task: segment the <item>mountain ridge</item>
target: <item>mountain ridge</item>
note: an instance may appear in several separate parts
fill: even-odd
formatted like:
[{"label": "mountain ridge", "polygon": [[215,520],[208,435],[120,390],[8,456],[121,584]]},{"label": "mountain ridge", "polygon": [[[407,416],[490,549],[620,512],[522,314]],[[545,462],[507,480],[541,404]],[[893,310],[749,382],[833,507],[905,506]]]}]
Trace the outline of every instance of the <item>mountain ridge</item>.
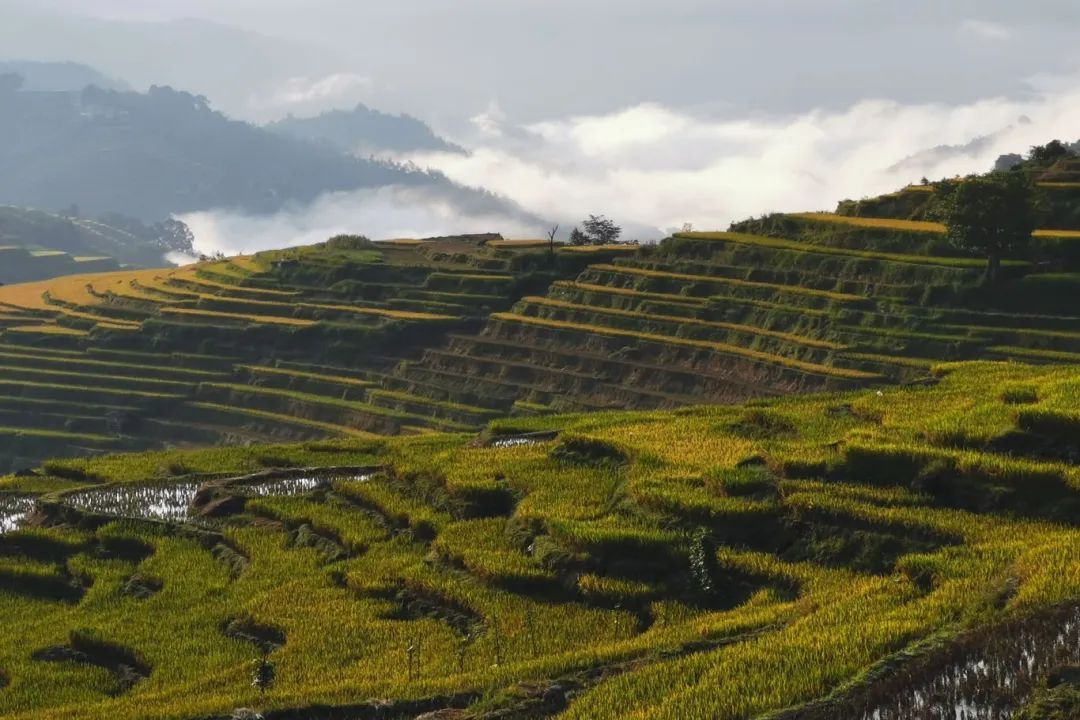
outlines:
[{"label": "mountain ridge", "polygon": [[416,118],[406,114],[393,115],[376,110],[361,103],[350,110],[328,110],[316,116],[304,117],[289,116],[266,126],[270,131],[302,139],[327,143],[341,152],[360,156],[421,151],[436,151],[456,153],[466,153],[463,148],[440,137],[427,125]]}]

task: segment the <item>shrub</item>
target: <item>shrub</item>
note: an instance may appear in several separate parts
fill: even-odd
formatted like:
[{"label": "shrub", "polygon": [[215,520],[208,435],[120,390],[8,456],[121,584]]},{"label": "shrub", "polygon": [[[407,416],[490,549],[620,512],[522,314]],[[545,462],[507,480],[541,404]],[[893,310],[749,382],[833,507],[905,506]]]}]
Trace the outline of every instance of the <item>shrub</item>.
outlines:
[{"label": "shrub", "polygon": [[372,240],[363,235],[343,234],[339,234],[329,239],[326,243],[327,250],[343,250],[347,251],[366,250],[374,250],[379,248]]}]

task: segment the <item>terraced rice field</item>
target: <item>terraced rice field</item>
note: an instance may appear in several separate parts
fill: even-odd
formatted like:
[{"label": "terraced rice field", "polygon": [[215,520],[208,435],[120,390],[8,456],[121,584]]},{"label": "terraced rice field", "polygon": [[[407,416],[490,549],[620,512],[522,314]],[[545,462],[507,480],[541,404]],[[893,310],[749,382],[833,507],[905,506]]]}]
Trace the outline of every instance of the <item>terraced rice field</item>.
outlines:
[{"label": "terraced rice field", "polygon": [[[828,213],[804,213],[792,215],[793,217],[821,222],[827,222],[866,228],[937,234],[944,234],[945,226],[940,223],[921,221],[904,220],[892,218],[855,217],[839,215]],[[1060,229],[1044,229],[1035,231],[1034,238],[1080,238],[1080,231]]]},{"label": "terraced rice field", "polygon": [[[1005,263],[1013,289],[987,297],[983,289],[984,260],[880,249],[873,237],[932,235],[930,225],[890,219],[813,214],[789,217],[789,221],[829,228],[856,226],[864,247],[818,238],[755,235],[744,232],[678,234],[657,246],[560,248],[554,256],[535,242],[476,240],[393,241],[356,251],[317,245],[183,268],[67,278],[48,283],[0,288],[0,343],[36,353],[37,364],[12,376],[28,384],[22,394],[43,402],[72,397],[135,408],[124,412],[93,410],[70,422],[44,404],[25,435],[1,437],[18,469],[41,459],[52,442],[35,431],[84,435],[59,448],[66,455],[128,448],[314,439],[337,436],[472,431],[496,417],[585,410],[663,408],[705,403],[728,403],[795,392],[843,391],[862,386],[922,381],[940,360],[1009,359],[1042,363],[1069,362],[1080,356],[1080,317],[1059,304],[1038,303],[1080,277],[1017,260]],[[78,362],[103,348],[126,369]],[[206,374],[175,379],[161,370],[177,363]],[[114,394],[128,390],[133,403],[120,403]],[[44,362],[45,355],[61,355],[67,362]]]},{"label": "terraced rice field", "polygon": [[829,213],[803,213],[794,215],[794,217],[823,222],[830,222],[868,228],[941,234],[945,232],[945,226],[940,223],[921,221],[914,221],[889,218],[857,217],[842,216]]},{"label": "terraced rice field", "polygon": [[[427,350],[419,361],[402,364],[383,384],[444,400],[481,405],[505,413],[542,414],[546,412],[628,408],[660,408],[707,402],[729,402],[796,391],[842,390],[858,384],[919,381],[935,361],[1006,357],[1031,362],[1062,362],[1075,358],[1080,319],[1060,304],[1039,310],[988,307],[980,294],[985,260],[900,253],[730,232],[726,233],[680,233],[658,245],[608,263],[592,263],[575,281],[554,282],[546,296],[525,296],[512,311],[493,314],[479,334],[452,336],[445,347]],[[896,221],[828,216],[828,223],[862,222],[868,228],[896,226]],[[1029,263],[1016,260],[1007,266],[1019,279],[1033,270]],[[900,225],[930,231],[928,224]],[[1018,290],[1012,299],[1021,301],[1027,290]]]},{"label": "terraced rice field", "polygon": [[0,479],[0,670],[0,716],[15,718],[264,718],[415,717],[430,711],[449,718],[545,717],[740,720],[750,718],[1013,718],[1024,705],[1049,707],[1046,683],[1080,662],[1080,478],[1076,465],[1080,370],[1007,363],[939,364],[921,386],[756,401],[747,405],[495,420],[484,433],[326,440],[303,444],[146,453],[50,462],[33,474]]},{"label": "terraced rice field", "polygon": [[[365,436],[373,432],[397,434],[471,428],[493,416],[490,410],[379,388],[379,378],[419,346],[435,343],[450,330],[467,330],[490,312],[508,309],[527,289],[578,272],[589,260],[562,260],[564,269],[552,268],[546,251],[512,245],[488,248],[469,238],[431,243],[420,242],[354,251],[309,247],[168,270],[141,270],[64,277],[36,283],[0,287],[0,371],[8,401],[0,399],[0,425],[11,418],[12,427],[0,427],[0,472],[30,466],[48,456],[79,455],[126,449]],[[65,407],[76,401],[86,408],[75,417]]]}]

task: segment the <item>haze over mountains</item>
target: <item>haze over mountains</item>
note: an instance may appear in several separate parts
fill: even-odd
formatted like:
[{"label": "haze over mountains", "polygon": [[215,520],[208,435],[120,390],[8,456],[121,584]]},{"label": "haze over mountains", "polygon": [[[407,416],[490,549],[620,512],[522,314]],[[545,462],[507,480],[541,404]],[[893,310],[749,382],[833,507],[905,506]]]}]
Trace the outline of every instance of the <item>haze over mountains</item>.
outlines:
[{"label": "haze over mountains", "polygon": [[[925,103],[965,104],[989,97],[1021,98],[1030,92],[1029,79],[1037,75],[1060,75],[1076,69],[1069,43],[1080,11],[1068,0],[1045,0],[1022,6],[1000,0],[943,4],[934,0],[911,0],[900,13],[890,4],[832,0],[806,4],[767,0],[675,0],[663,4],[643,0],[525,3],[478,0],[377,3],[336,0],[161,0],[151,3],[128,0],[3,0],[0,39],[5,55],[35,59],[68,58],[88,63],[144,89],[157,83],[204,93],[231,116],[262,121],[352,106],[360,100],[375,108],[401,110],[442,124],[467,120],[494,98],[521,124],[580,115],[601,115],[648,100],[673,108],[710,108],[720,117],[840,110],[867,98],[890,98],[909,106]],[[774,52],[762,52],[760,38],[766,37]]]},{"label": "haze over mountains", "polygon": [[308,203],[324,193],[390,185],[450,185],[437,175],[381,162],[351,157],[336,151],[229,119],[212,110],[205,98],[167,88],[154,87],[146,94],[100,90],[92,86],[78,93],[7,92],[0,113],[0,159],[7,170],[0,182],[0,198],[9,203],[54,209],[75,204],[93,215],[113,211],[151,221],[176,214],[217,207],[235,208],[253,213],[274,212],[289,203]]},{"label": "haze over mountains", "polygon": [[0,60],[0,75],[18,75],[22,80],[21,90],[36,92],[69,92],[80,91],[90,84],[106,90],[130,90],[126,83],[110,77],[87,65],[68,61],[51,61]]},{"label": "haze over mountains", "polygon": [[[485,0],[468,0],[449,9],[431,2],[390,7],[322,0],[312,5],[283,0],[258,4],[185,2],[139,3],[0,0],[0,45],[10,57],[87,62],[108,80],[142,91],[160,85],[207,98],[212,109],[321,146],[283,180],[275,163],[295,152],[278,145],[272,156],[246,166],[235,157],[209,174],[244,170],[253,185],[221,192],[216,180],[183,171],[180,189],[139,213],[180,212],[197,229],[198,245],[206,251],[263,248],[301,236],[307,241],[344,229],[384,236],[494,230],[535,237],[558,222],[565,231],[591,212],[616,217],[632,237],[650,241],[686,224],[710,228],[769,211],[832,207],[836,198],[878,194],[908,182],[985,170],[1002,154],[1017,153],[1050,137],[1074,138],[1080,94],[1066,37],[1077,12],[1066,3],[1042,2],[1036,14],[999,2],[941,7],[916,1],[899,22],[883,5],[863,6],[835,0],[810,8],[783,4],[785,23],[777,27],[775,3],[722,2],[622,3],[614,13],[607,1],[506,8]],[[506,203],[458,189],[442,194],[443,180],[419,177],[410,164],[435,170],[456,185],[484,188],[506,198]],[[392,157],[406,164],[399,173],[325,156]],[[764,54],[745,44],[763,32],[786,53]],[[299,180],[315,168],[325,181],[311,185]],[[92,187],[86,208],[103,204]],[[802,57],[797,72],[783,58]],[[912,52],[910,37],[920,37],[920,52]],[[52,201],[51,196],[10,199]],[[557,36],[558,49],[542,42]]]},{"label": "haze over mountains", "polygon": [[429,126],[409,115],[393,115],[370,108],[361,103],[351,110],[330,110],[313,117],[298,117],[291,115],[267,126],[269,130],[287,136],[324,143],[342,152],[359,156],[423,151],[465,153],[464,149],[436,135]]},{"label": "haze over mountains", "polygon": [[[147,94],[101,87],[124,87],[91,68],[68,63],[7,62],[0,83],[0,161],[6,170],[0,178],[0,203],[99,219],[113,214],[129,218],[119,224],[152,225],[175,216],[221,209],[252,218],[307,208],[321,198],[376,190],[423,199],[420,205],[441,204],[463,215],[481,213],[528,218],[527,214],[485,191],[458,186],[439,173],[373,156],[422,151],[462,152],[415,118],[385,114],[360,106],[350,113],[333,113],[309,119],[289,118],[267,129],[231,119],[213,109],[206,97],[155,85]],[[150,251],[120,252],[118,261],[145,265],[162,262],[161,252],[151,243]],[[27,239],[24,223],[19,232],[5,232],[6,239],[51,250],[62,249],[49,244],[55,233]],[[99,254],[87,246],[80,254]]]}]

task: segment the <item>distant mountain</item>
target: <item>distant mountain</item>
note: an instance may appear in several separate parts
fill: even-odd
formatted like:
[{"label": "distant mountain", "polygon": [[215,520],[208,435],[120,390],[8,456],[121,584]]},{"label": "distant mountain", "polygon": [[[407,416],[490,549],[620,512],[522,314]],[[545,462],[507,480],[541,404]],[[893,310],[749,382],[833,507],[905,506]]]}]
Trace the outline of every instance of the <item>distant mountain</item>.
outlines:
[{"label": "distant mountain", "polygon": [[325,112],[315,117],[301,118],[291,116],[266,127],[271,131],[296,138],[326,143],[341,151],[359,156],[375,155],[386,152],[433,151],[464,153],[464,149],[437,136],[430,127],[418,119],[405,114],[393,115],[381,112],[359,103],[352,111],[336,110]]},{"label": "distant mountain", "polygon": [[110,90],[126,90],[131,89],[121,81],[108,77],[94,68],[83,64],[71,62],[47,62],[16,60],[0,61],[0,75],[14,74],[20,76],[23,80],[22,88],[27,91],[46,92],[58,92],[79,91],[91,85]]},{"label": "distant mountain", "polygon": [[[888,168],[889,172],[897,173],[902,172],[914,175],[919,174],[935,173],[938,167],[943,163],[959,159],[977,158],[985,154],[1000,139],[1015,128],[1009,126],[999,131],[985,136],[978,137],[966,143],[955,145],[941,145],[912,155]],[[1021,119],[1020,123],[1024,124],[1025,120]]]},{"label": "distant mountain", "polygon": [[14,4],[0,0],[0,56],[10,59],[37,60],[69,59],[96,68],[106,75],[123,78],[135,90],[143,91],[154,85],[188,89],[215,99],[216,106],[234,117],[261,122],[280,119],[288,112],[311,115],[329,107],[350,105],[364,96],[346,93],[332,98],[330,104],[323,99],[311,102],[291,97],[287,91],[297,83],[313,83],[346,71],[349,65],[324,45],[308,46],[213,22],[196,19],[154,22],[96,18],[77,12],[65,12],[47,7],[48,2]]},{"label": "distant mountain", "polygon": [[253,214],[271,213],[287,205],[307,203],[325,193],[395,185],[442,189],[457,199],[495,211],[507,209],[505,203],[488,194],[458,187],[440,174],[401,165],[346,156],[326,143],[310,142],[229,119],[210,108],[206,98],[164,87],[152,87],[147,94],[112,91],[91,87],[79,92],[33,92],[0,85],[0,203],[51,209],[77,205],[85,216],[114,212],[152,223],[175,214],[217,208],[230,208]]},{"label": "distant mountain", "polygon": [[[932,175],[936,175],[944,163],[956,160],[969,160],[985,158],[988,152],[1019,127],[1030,125],[1031,121],[1027,116],[1020,116],[1014,125],[1007,126],[996,132],[975,138],[968,143],[953,145],[942,145],[916,153],[888,168],[889,172],[897,173]],[[1014,152],[998,156],[991,169],[998,171],[1006,171],[1025,163],[1025,154]],[[1063,143],[1066,149],[1080,155],[1080,142],[1075,143]],[[1026,154],[1031,148],[1022,148]]]}]

